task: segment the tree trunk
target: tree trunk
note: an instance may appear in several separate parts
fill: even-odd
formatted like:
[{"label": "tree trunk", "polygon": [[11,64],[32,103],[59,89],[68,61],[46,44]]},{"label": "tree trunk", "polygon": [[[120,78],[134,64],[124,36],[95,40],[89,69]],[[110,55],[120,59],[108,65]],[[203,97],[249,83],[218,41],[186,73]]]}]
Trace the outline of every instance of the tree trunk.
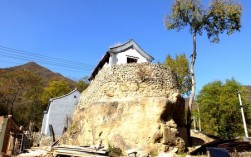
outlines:
[{"label": "tree trunk", "polygon": [[192,80],[192,89],[189,101],[189,103],[187,111],[187,130],[188,142],[189,146],[192,146],[192,140],[190,132],[191,128],[192,121],[191,116],[192,106],[194,102],[195,92],[195,87],[196,83],[195,82],[194,67],[197,53],[196,50],[196,32],[194,32],[193,35],[193,52],[191,56],[190,72]]}]

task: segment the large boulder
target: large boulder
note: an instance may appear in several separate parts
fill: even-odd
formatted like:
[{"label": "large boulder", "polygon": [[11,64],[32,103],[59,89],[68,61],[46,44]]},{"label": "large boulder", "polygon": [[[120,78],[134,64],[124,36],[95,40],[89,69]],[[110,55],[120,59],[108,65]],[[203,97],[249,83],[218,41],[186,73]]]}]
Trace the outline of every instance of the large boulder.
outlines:
[{"label": "large boulder", "polygon": [[184,140],[179,137],[178,127],[184,126],[184,99],[180,94],[177,85],[176,77],[166,66],[157,64],[143,63],[145,64],[134,64],[116,65],[109,67],[104,67],[98,74],[87,89],[82,93],[78,107],[74,114],[72,124],[61,140],[61,143],[76,145],[100,145],[117,147],[123,150],[137,149],[139,151],[149,154],[154,154],[163,151],[168,151],[175,146],[181,147],[179,149],[184,149]]}]

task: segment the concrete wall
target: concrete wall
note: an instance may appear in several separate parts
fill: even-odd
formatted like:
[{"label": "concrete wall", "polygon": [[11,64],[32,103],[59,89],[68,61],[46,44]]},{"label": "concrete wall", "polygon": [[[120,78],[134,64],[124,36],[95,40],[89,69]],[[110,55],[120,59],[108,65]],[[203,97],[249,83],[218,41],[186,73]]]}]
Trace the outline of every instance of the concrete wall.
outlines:
[{"label": "concrete wall", "polygon": [[78,102],[80,93],[79,92],[75,90],[75,91],[58,98],[51,99],[51,101],[47,114],[44,114],[42,129],[42,134],[46,135],[50,135],[49,125],[51,124],[53,127],[53,128],[55,135],[62,135],[65,123],[66,117],[67,117],[71,118]]}]

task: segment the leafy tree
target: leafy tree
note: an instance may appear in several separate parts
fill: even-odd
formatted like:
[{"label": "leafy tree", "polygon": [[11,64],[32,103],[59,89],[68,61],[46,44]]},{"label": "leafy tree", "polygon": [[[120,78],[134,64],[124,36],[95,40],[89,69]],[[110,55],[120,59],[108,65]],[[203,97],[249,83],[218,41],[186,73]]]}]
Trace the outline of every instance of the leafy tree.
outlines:
[{"label": "leafy tree", "polygon": [[3,90],[4,79],[0,78],[0,106],[1,110],[0,111],[0,115],[6,115],[8,113],[8,109],[6,105],[5,106],[5,101],[4,97],[5,97],[4,93],[5,93]]},{"label": "leafy tree", "polygon": [[[38,129],[41,125],[43,115],[43,111],[46,110],[46,105],[44,105],[43,99],[46,93],[44,89],[48,83],[48,81],[38,73],[36,69],[27,67],[21,67],[17,69],[16,68],[0,69],[0,115],[6,115],[11,114],[18,125],[23,125],[26,129],[30,123],[35,124]],[[50,98],[66,94],[70,91],[69,84],[74,88],[74,84],[66,79],[67,83],[65,82],[58,83],[57,82],[51,85],[56,88],[52,89],[50,94],[46,100],[46,104],[48,104],[49,98]],[[55,77],[54,80],[57,79],[57,80],[62,78]],[[46,92],[49,93],[50,89]],[[27,70],[31,68],[33,70]]]},{"label": "leafy tree", "polygon": [[189,71],[189,64],[188,59],[187,59],[185,54],[177,55],[177,53],[175,59],[171,58],[171,57],[169,54],[167,57],[165,63],[170,69],[176,73],[178,82],[179,88],[182,94],[184,94],[189,95],[191,90],[191,79]]},{"label": "leafy tree", "polygon": [[66,81],[60,80],[58,81],[53,81],[49,82],[49,86],[45,88],[44,89],[42,96],[42,101],[44,104],[48,104],[48,103],[51,97],[52,98],[53,98],[61,96],[70,92],[71,90],[71,88],[70,88],[68,83]]},{"label": "leafy tree", "polygon": [[[240,21],[242,10],[240,5],[231,0],[212,0],[211,4],[210,4],[209,8],[204,8],[199,0],[175,0],[175,1],[172,7],[172,13],[165,18],[166,26],[168,30],[173,29],[177,29],[178,31],[182,29],[187,26],[189,26],[193,41],[193,51],[191,57],[190,72],[192,80],[192,89],[189,101],[189,105],[187,115],[187,123],[188,137],[190,138],[191,119],[191,113],[192,105],[194,101],[195,93],[195,84],[194,67],[196,59],[197,54],[196,45],[196,35],[202,35],[203,31],[207,33],[208,38],[214,43],[219,43],[219,35],[225,32],[229,35],[235,32],[240,30]],[[189,143],[191,146],[191,139],[189,138]]]},{"label": "leafy tree", "polygon": [[7,107],[3,98],[4,98],[4,95],[2,91],[0,91],[0,99],[1,97],[0,102],[0,115],[7,115],[8,111],[8,107]]},{"label": "leafy tree", "polygon": [[33,81],[33,83],[27,92],[26,91],[25,97],[27,100],[27,105],[28,103],[27,109],[27,113],[26,118],[29,119],[29,123],[25,123],[27,124],[24,126],[28,126],[30,122],[33,122],[39,129],[42,124],[43,112],[46,108],[43,104],[41,99],[43,91],[42,81],[40,78],[36,77],[35,77]]},{"label": "leafy tree", "polygon": [[[201,115],[201,121],[202,129],[204,132],[225,138],[232,138],[243,135],[243,125],[240,108],[239,107],[239,101],[237,93],[239,90],[241,93],[242,101],[245,109],[247,106],[247,91],[245,87],[244,87],[234,79],[229,79],[224,83],[220,81],[216,81],[209,83],[202,88],[197,97],[197,105],[199,106]],[[245,110],[245,114],[249,114],[250,110]],[[248,118],[248,116],[245,117]]]},{"label": "leafy tree", "polygon": [[[40,100],[42,88],[41,84],[41,80],[29,70],[21,70],[19,71],[11,71],[7,73],[6,73],[1,77],[0,90],[0,94],[1,96],[0,101],[1,111],[0,115],[5,115],[9,114],[13,115],[14,120],[19,124],[26,126],[28,126],[29,122],[32,121],[36,123],[40,123],[38,122],[41,121],[42,113],[43,109],[40,108],[41,102]],[[30,109],[33,108],[33,110]],[[30,117],[32,116],[33,118]]]},{"label": "leafy tree", "polygon": [[2,97],[1,101],[8,109],[8,114],[10,114],[14,116],[13,110],[15,105],[16,104],[21,101],[22,98],[21,97],[25,95],[25,90],[29,88],[32,81],[33,77],[35,77],[31,72],[26,70],[16,72],[12,71],[4,75],[0,87],[1,94],[5,96],[3,97]]},{"label": "leafy tree", "polygon": [[82,78],[84,79],[76,80],[76,87],[77,89],[80,93],[84,91],[88,86],[89,85],[88,82],[86,82],[85,78]]}]

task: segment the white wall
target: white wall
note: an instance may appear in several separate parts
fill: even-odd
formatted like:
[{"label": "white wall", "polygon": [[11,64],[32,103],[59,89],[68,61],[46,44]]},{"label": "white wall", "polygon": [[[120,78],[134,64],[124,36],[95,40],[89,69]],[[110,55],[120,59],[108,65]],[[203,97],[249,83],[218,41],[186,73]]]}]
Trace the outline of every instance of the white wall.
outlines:
[{"label": "white wall", "polygon": [[127,51],[116,54],[113,54],[110,59],[109,61],[112,61],[108,64],[112,65],[115,64],[123,64],[127,63],[127,60],[128,56],[132,56],[138,58],[137,60],[137,64],[138,63],[148,62],[146,58],[145,58],[134,49],[130,48],[132,49],[128,49]]},{"label": "white wall", "polygon": [[50,123],[53,127],[53,128],[55,135],[59,135],[61,136],[63,132],[65,121],[66,116],[70,117],[71,118],[75,109],[75,105],[76,106],[79,99],[80,94],[78,91],[74,91],[68,95],[53,99],[52,100],[50,103],[49,109],[47,114],[44,114],[43,122],[42,127],[42,134],[46,135],[50,135],[49,125]]}]

